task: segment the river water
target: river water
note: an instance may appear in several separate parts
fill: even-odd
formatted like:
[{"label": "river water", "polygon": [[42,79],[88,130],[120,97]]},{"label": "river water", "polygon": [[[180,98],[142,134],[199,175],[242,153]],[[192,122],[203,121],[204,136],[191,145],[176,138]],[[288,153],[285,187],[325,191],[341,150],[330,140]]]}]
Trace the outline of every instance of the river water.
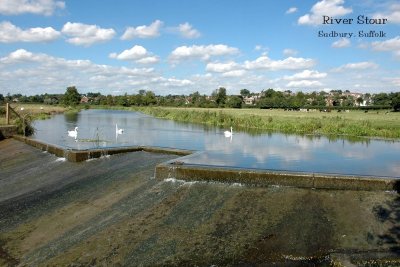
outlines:
[{"label": "river water", "polygon": [[[400,177],[400,142],[379,140],[361,139],[355,140],[317,136],[290,135],[275,133],[256,134],[233,130],[233,137],[225,137],[224,132],[229,129],[193,124],[181,123],[168,120],[158,119],[138,112],[111,110],[85,110],[75,114],[64,114],[56,115],[47,120],[35,121],[34,125],[36,132],[33,138],[68,148],[75,149],[105,148],[123,146],[152,146],[194,150],[199,152],[181,159],[184,163],[205,165],[290,171],[320,173],[329,173],[351,175]],[[78,127],[76,138],[68,135],[68,131],[71,131]],[[122,134],[117,133],[116,128],[124,130]]]}]

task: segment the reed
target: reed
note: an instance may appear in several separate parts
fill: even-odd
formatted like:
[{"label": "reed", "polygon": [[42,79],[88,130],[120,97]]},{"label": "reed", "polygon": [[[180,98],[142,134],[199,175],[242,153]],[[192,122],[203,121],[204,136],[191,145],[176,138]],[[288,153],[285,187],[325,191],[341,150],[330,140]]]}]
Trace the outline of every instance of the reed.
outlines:
[{"label": "reed", "polygon": [[232,126],[240,129],[256,129],[264,131],[269,131],[280,132],[290,134],[294,133],[303,134],[326,135],[338,135],[398,139],[400,138],[400,113],[389,112],[373,113],[370,114],[359,111],[353,111],[346,113],[342,113],[334,112],[330,113],[316,112],[311,113],[277,110],[263,110],[243,109],[239,110],[231,109],[215,109],[181,108],[148,107],[136,107],[132,109],[160,118],[169,119],[182,122],[199,123],[211,125],[215,126],[228,127]]}]

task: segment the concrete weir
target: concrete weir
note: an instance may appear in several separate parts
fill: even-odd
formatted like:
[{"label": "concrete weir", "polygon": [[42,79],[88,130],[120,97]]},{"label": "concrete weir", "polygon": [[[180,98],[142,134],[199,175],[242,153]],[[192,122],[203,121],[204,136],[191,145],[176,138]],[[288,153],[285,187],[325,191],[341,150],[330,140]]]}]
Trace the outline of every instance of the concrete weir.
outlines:
[{"label": "concrete weir", "polygon": [[212,181],[234,183],[241,183],[249,185],[266,186],[285,186],[301,188],[327,189],[346,190],[380,190],[387,191],[398,190],[400,181],[396,178],[384,177],[352,176],[329,174],[292,172],[268,170],[242,169],[197,165],[186,164],[180,161],[174,160],[157,165],[155,175],[156,179],[160,180],[172,178],[189,181]]},{"label": "concrete weir", "polygon": [[[295,172],[268,170],[233,168],[188,164],[178,159],[162,163],[156,166],[155,173],[155,178],[161,180],[172,178],[188,181],[213,181],[227,183],[241,183],[249,185],[266,186],[284,186],[302,188],[325,189],[348,190],[392,191],[393,190],[399,191],[400,185],[400,180],[392,177],[381,177],[346,175],[318,173]],[[183,156],[190,155],[195,151],[177,149],[145,146],[138,146],[111,148],[93,149],[82,150],[68,149],[58,146],[49,144],[30,138],[14,135],[13,138],[40,149],[64,158],[71,162],[80,162],[94,158],[121,153],[144,151],[148,152],[179,155]]]},{"label": "concrete weir", "polygon": [[72,162],[80,162],[95,158],[99,158],[103,156],[131,152],[143,151],[156,153],[171,154],[185,156],[193,153],[193,151],[176,149],[170,148],[152,147],[148,146],[136,146],[111,148],[93,149],[81,150],[69,149],[61,147],[56,145],[48,144],[44,142],[37,140],[21,136],[14,135],[13,138],[20,141],[32,146],[48,152],[53,154],[59,157],[63,157]]}]

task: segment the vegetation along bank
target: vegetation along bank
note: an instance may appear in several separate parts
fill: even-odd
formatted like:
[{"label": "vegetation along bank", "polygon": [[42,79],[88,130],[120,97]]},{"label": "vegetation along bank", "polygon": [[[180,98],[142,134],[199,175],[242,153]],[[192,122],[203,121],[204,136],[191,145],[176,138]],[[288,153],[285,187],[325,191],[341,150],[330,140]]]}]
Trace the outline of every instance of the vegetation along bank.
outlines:
[{"label": "vegetation along bank", "polygon": [[201,123],[210,125],[228,127],[232,126],[241,129],[249,129],[287,133],[323,135],[339,135],[388,138],[395,139],[400,138],[400,114],[392,112],[378,111],[365,113],[364,111],[336,112],[321,112],[316,110],[312,111],[287,111],[280,109],[267,110],[261,109],[213,109],[191,108],[151,107],[135,107],[134,109],[141,112],[160,118],[170,119],[183,122]]}]

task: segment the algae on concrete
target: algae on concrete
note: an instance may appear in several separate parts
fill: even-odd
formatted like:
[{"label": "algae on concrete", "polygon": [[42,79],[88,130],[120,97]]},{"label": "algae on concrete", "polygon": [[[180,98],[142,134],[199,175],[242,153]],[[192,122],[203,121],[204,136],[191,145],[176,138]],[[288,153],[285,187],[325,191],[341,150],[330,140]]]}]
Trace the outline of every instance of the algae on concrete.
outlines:
[{"label": "algae on concrete", "polygon": [[172,178],[160,181],[154,178],[155,166],[178,156],[140,151],[115,155],[78,163],[69,162],[12,139],[0,141],[0,265],[43,266],[185,266],[259,266],[265,264],[274,264],[282,266],[328,266],[335,260],[347,259],[356,265],[365,266],[366,262],[377,259],[382,263],[389,262],[393,265],[397,264],[400,256],[398,246],[400,242],[398,225],[400,212],[399,197],[396,192],[374,191],[320,190],[270,186],[252,186],[241,184],[199,181],[185,181]]}]

